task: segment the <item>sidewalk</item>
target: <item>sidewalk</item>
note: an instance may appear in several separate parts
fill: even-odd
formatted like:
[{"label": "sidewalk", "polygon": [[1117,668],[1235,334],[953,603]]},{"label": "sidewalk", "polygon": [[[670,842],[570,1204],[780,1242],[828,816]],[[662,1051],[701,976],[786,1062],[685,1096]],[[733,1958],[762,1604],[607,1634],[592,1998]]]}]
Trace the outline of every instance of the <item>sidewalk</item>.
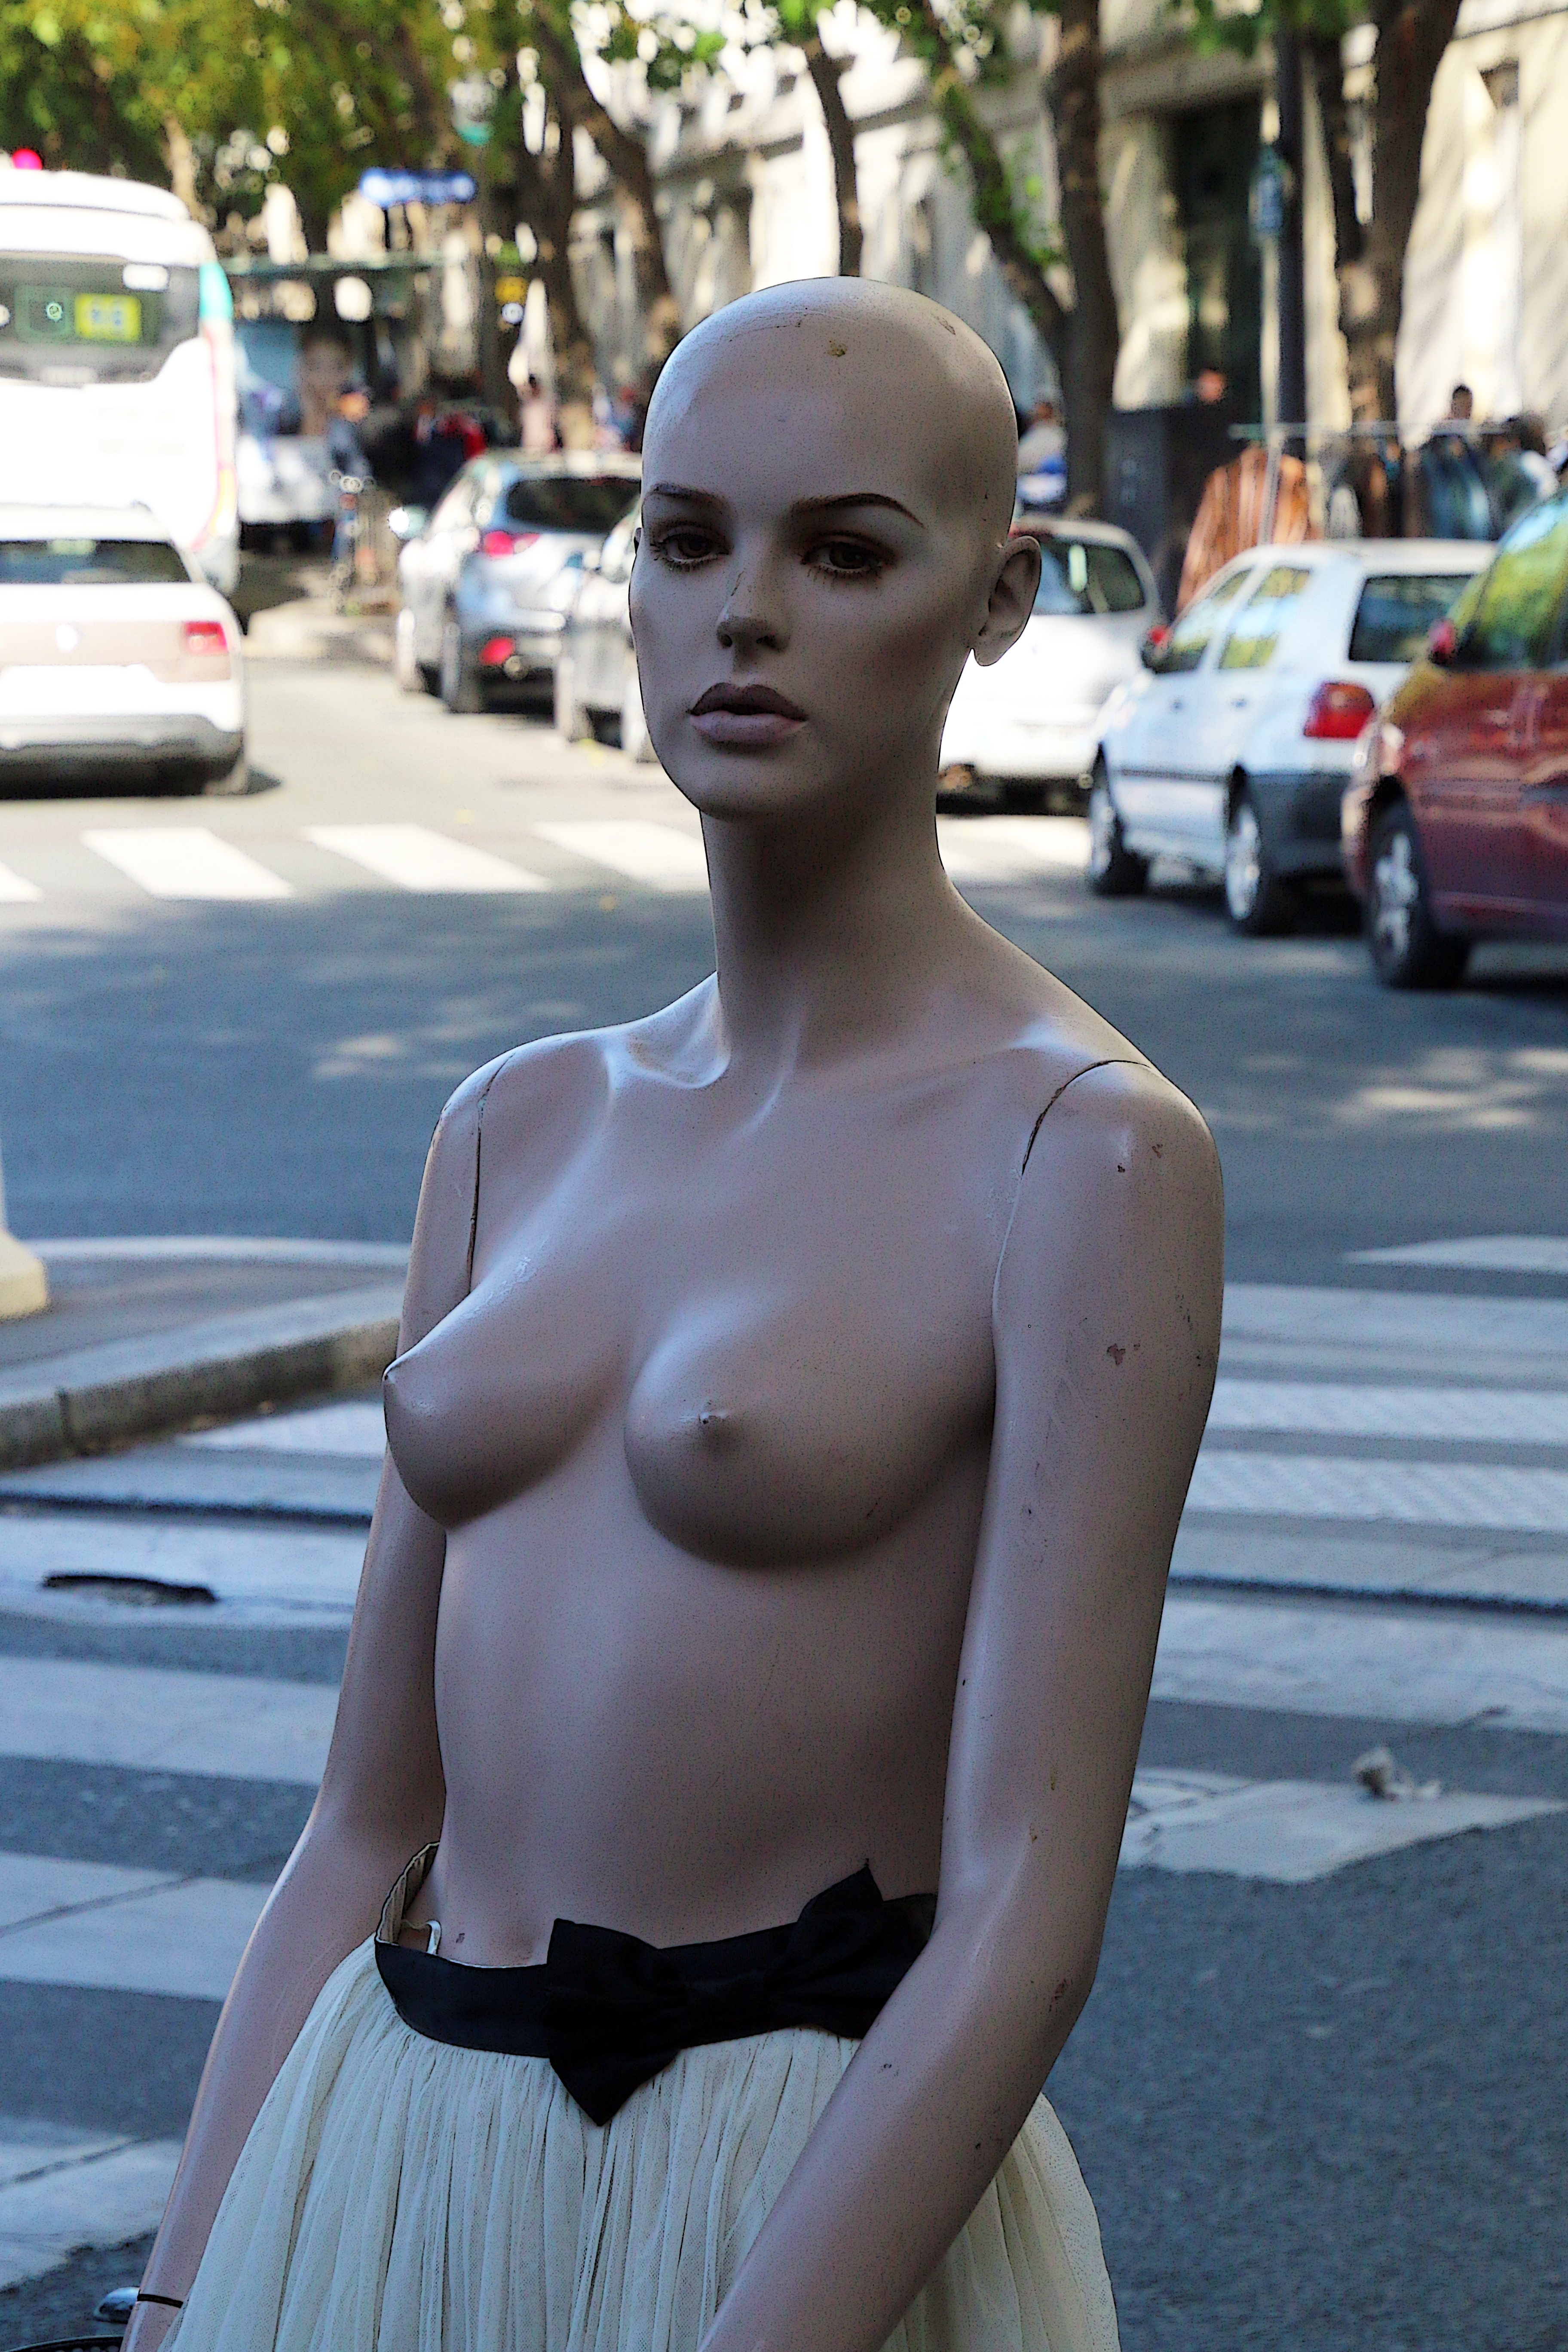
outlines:
[{"label": "sidewalk", "polygon": [[331,592],[331,565],[323,555],[268,555],[246,551],[234,604],[246,630],[246,656],[248,661],[351,662],[387,667],[392,662],[395,595],[390,585],[375,593],[376,609],[345,614],[338,610]]},{"label": "sidewalk", "polygon": [[0,1324],[0,1469],[13,1470],[108,1450],[141,1439],[304,1397],[363,1389],[378,1378],[394,1353],[406,1253],[395,1245],[259,1240],[161,1239],[33,1243],[47,1268],[52,1303],[41,1315]]}]

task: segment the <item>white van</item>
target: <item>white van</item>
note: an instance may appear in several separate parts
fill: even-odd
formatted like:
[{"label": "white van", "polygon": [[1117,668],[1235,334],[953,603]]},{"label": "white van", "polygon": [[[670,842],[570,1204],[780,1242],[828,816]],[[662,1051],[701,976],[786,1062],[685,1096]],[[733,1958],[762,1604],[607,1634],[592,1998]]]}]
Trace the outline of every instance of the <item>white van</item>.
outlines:
[{"label": "white van", "polygon": [[106,176],[0,169],[0,503],[146,506],[221,593],[231,594],[238,575],[238,539],[235,466],[236,400],[231,297],[210,237],[172,193]]}]

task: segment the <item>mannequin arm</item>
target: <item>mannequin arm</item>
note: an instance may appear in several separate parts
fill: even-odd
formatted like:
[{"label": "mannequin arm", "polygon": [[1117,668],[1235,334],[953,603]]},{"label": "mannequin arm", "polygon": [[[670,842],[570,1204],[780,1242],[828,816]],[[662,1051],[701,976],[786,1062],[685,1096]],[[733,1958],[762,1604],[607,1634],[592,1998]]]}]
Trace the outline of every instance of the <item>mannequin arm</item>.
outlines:
[{"label": "mannequin arm", "polygon": [[[234,2166],[269,2088],[328,1977],[374,1927],[388,1888],[415,1849],[438,1836],[446,1801],[433,1696],[435,1641],[446,1534],[411,1503],[389,1458],[383,1472],[352,1628],[345,1672],[323,1782],[305,1829],[253,1932],[224,2007],[202,2077],[180,2167],[143,2284],[174,2298],[188,2292]],[[467,1293],[484,1072],[455,1096],[437,1130],[425,1174],[400,1330],[400,1350],[413,1345]],[[152,2352],[173,2324],[173,2312],[144,2305],[134,2313],[124,2352]]]},{"label": "mannequin arm", "polygon": [[1208,1406],[1217,1357],[1223,1240],[1220,1178],[1212,1142],[1193,1108],[1147,1066],[1111,1066],[1086,1073],[1055,1104],[1030,1153],[995,1283],[997,1395],[991,1471],[961,1666],[950,1754],[937,1920],[931,1941],[864,2040],[703,2340],[702,2352],[877,2352],[963,2226],[1013,2143],[1091,1990],[1149,1692],[1170,1555]]}]

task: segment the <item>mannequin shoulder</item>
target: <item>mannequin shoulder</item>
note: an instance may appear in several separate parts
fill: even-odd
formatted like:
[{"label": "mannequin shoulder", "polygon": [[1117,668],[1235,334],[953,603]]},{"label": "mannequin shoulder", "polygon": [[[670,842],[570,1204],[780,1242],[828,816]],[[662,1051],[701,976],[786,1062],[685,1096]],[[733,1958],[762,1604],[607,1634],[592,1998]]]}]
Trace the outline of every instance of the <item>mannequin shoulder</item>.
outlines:
[{"label": "mannequin shoulder", "polygon": [[[1092,1059],[1051,1086],[1042,1100],[1026,1150],[997,1281],[998,1312],[1028,1311],[1044,1286],[1064,1305],[1069,1293],[1174,1286],[1215,1345],[1223,1286],[1224,1193],[1218,1154],[1206,1124],[1188,1097],[1121,1040],[1121,1055]],[[1041,1083],[1050,1080],[1058,1066],[1054,1056],[1044,1056]]]}]

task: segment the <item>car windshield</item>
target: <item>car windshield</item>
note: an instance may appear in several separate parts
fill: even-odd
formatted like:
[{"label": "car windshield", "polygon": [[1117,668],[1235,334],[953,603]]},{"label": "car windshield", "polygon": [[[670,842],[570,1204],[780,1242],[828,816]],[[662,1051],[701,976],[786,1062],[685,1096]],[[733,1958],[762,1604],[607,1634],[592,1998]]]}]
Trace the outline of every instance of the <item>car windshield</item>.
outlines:
[{"label": "car windshield", "polygon": [[1407,664],[1420,655],[1432,626],[1449,612],[1469,575],[1447,573],[1426,574],[1371,575],[1364,583],[1356,613],[1348,651],[1352,662]]},{"label": "car windshield", "polygon": [[146,381],[157,374],[174,347],[197,334],[200,275],[196,268],[131,262],[115,257],[0,254],[0,376],[24,377],[65,387],[115,381]]},{"label": "car windshield", "polygon": [[62,537],[51,539],[0,541],[0,586],[163,584],[188,584],[190,576],[177,550],[167,542],[148,540]]},{"label": "car windshield", "polygon": [[1042,576],[1033,609],[1037,615],[1129,614],[1144,608],[1144,590],[1135,566],[1122,549],[1097,541],[1070,540],[1056,535],[1042,539]]},{"label": "car windshield", "polygon": [[637,497],[637,483],[620,476],[550,476],[515,478],[507,487],[502,502],[506,522],[524,530],[603,536],[626,514]]},{"label": "car windshield", "polygon": [[1489,569],[1469,585],[1452,614],[1458,640],[1456,666],[1468,669],[1508,671],[1542,667],[1549,660],[1558,616],[1568,592],[1568,502],[1559,498],[1534,509],[1511,529]]}]

